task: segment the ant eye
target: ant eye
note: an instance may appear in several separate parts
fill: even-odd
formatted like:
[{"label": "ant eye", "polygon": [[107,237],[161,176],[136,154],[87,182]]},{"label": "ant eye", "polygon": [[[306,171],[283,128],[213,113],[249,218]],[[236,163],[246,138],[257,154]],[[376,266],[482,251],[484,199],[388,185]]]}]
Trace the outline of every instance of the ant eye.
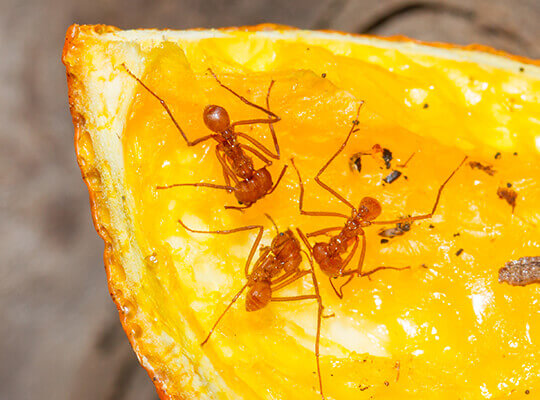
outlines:
[{"label": "ant eye", "polygon": [[284,236],[284,234],[285,233],[281,232],[280,231],[279,236]]}]

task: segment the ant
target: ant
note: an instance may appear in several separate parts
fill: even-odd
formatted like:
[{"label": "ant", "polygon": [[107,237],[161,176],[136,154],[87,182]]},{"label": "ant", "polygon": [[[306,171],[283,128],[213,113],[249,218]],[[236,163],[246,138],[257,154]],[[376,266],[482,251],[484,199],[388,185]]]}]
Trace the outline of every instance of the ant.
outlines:
[{"label": "ant", "polygon": [[[385,269],[401,270],[410,268],[380,267],[368,272],[362,272],[366,251],[366,239],[364,229],[373,224],[384,225],[400,223],[409,223],[413,221],[431,218],[436,212],[443,189],[458,170],[469,157],[465,157],[442,184],[439,188],[434,205],[430,213],[385,221],[374,221],[382,213],[382,207],[378,200],[371,197],[362,198],[358,208],[325,183],[321,181],[320,177],[330,164],[343,150],[347,144],[353,132],[357,131],[359,114],[364,102],[361,102],[357,111],[356,118],[353,122],[349,132],[339,149],[319,171],[313,180],[352,210],[350,216],[338,212],[314,211],[305,211],[303,207],[304,189],[300,173],[292,158],[292,164],[297,173],[300,187],[299,210],[302,215],[333,217],[340,217],[346,219],[345,225],[341,227],[331,227],[319,230],[305,235],[299,230],[299,235],[309,249],[315,260],[321,269],[330,278],[330,282],[338,298],[343,298],[343,288],[356,276],[367,276],[377,271]],[[340,231],[337,235],[331,236],[328,242],[317,242],[312,248],[307,238],[326,234],[335,231]],[[346,270],[347,267],[357,250],[360,236],[362,241],[362,246],[357,268]],[[337,291],[332,282],[332,278],[349,276],[348,280]],[[348,252],[345,260],[341,257]],[[352,250],[348,250],[352,244]]]},{"label": "ant", "polygon": [[[261,198],[272,193],[278,185],[287,169],[287,165],[284,166],[275,184],[273,184],[271,175],[267,169],[272,163],[267,157],[279,160],[280,156],[280,151],[273,124],[282,119],[270,110],[269,99],[271,91],[275,81],[271,80],[266,97],[266,108],[253,103],[222,83],[212,70],[208,69],[218,84],[246,104],[267,114],[269,118],[242,120],[231,123],[228,113],[224,107],[216,105],[208,105],[204,108],[203,115],[204,124],[214,133],[196,139],[192,141],[188,139],[184,131],[176,120],[166,102],[148,87],[123,64],[125,70],[145,89],[160,102],[188,146],[194,146],[213,138],[217,143],[215,154],[222,168],[225,185],[218,185],[210,183],[188,183],[157,186],[158,190],[184,186],[205,187],[233,192],[241,207],[228,206],[224,208],[242,210],[248,208]],[[258,141],[246,134],[235,130],[238,125],[268,124],[274,142],[275,154]],[[255,170],[252,158],[247,153],[251,153],[264,162],[266,166]],[[252,146],[238,142],[239,137],[249,142]],[[231,178],[235,185],[231,187]]]},{"label": "ant", "polygon": [[[245,290],[249,288],[246,296],[245,307],[247,312],[257,311],[265,307],[271,302],[283,302],[317,299],[318,307],[315,352],[320,392],[323,399],[324,399],[319,357],[321,321],[323,306],[311,257],[308,253],[301,249],[299,241],[290,229],[281,233],[270,215],[264,214],[272,223],[276,231],[276,235],[273,239],[270,246],[261,246],[259,256],[254,265],[250,268],[255,252],[261,241],[264,229],[263,225],[249,225],[228,230],[204,231],[191,229],[179,219],[179,223],[188,231],[192,233],[217,234],[228,234],[252,230],[258,230],[258,232],[247,259],[244,270],[246,282],[234,296],[228,305],[215,322],[201,345],[205,345],[220,322],[225,315]],[[312,278],[315,294],[279,297],[272,294],[309,274]],[[300,269],[302,258],[301,252],[305,254],[310,264],[310,269],[306,270]]]}]

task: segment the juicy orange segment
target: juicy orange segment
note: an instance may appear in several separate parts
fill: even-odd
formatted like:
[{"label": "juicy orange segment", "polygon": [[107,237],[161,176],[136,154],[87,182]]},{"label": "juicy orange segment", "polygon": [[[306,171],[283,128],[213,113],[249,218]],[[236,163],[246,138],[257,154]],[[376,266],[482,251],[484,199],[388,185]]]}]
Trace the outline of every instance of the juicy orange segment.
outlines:
[{"label": "juicy orange segment", "polygon": [[[275,233],[264,213],[270,214],[281,229],[300,227],[305,233],[343,224],[343,219],[300,216],[298,209],[299,184],[293,169],[289,168],[277,190],[242,213],[223,209],[227,205],[236,205],[234,196],[224,191],[191,187],[157,190],[157,186],[198,182],[225,183],[212,141],[189,148],[158,101],[133,80],[122,67],[123,63],[164,99],[191,140],[209,134],[201,115],[206,104],[225,106],[233,121],[264,116],[220,87],[206,69],[210,67],[225,84],[257,104],[264,105],[268,86],[275,79],[269,107],[283,119],[275,125],[282,157],[268,168],[275,180],[282,167],[293,157],[304,178],[306,210],[350,213],[349,209],[314,182],[313,177],[342,143],[363,100],[359,129],[321,178],[355,205],[368,195],[382,203],[381,221],[430,212],[440,185],[467,154],[469,159],[446,186],[434,218],[416,222],[393,238],[380,236],[381,230],[396,232],[396,225],[367,227],[366,271],[382,266],[411,267],[404,271],[386,270],[354,281],[345,288],[345,299],[337,299],[326,276],[315,266],[325,307],[321,338],[321,363],[326,399],[530,399],[540,391],[540,350],[539,285],[516,287],[498,282],[498,271],[507,261],[540,254],[540,126],[540,70],[536,61],[460,49],[318,32],[296,31],[274,26],[220,31],[121,31],[105,26],[73,27],[69,30],[63,59],[67,67],[79,165],[90,190],[95,227],[106,242],[106,262],[110,291],[120,311],[121,320],[140,361],[149,372],[163,399],[319,399],[314,350],[317,306],[315,301],[273,303],[257,312],[246,313],[243,295],[222,321],[204,348],[200,346],[218,316],[245,282],[244,264],[256,235],[253,231],[221,236],[186,232],[177,219],[196,230],[220,230],[261,223],[266,227],[261,245],[269,245]],[[238,128],[271,149],[272,142],[268,125],[251,125]],[[278,293],[283,296],[314,293],[308,276]],[[356,154],[370,152],[376,144],[386,151],[388,168],[380,153],[350,159]],[[310,242],[329,240],[323,235]],[[349,267],[355,269],[359,253]]]},{"label": "juicy orange segment", "polygon": [[[503,397],[539,386],[538,335],[538,286],[515,288],[497,283],[497,271],[507,260],[538,253],[539,189],[540,166],[533,140],[538,131],[530,110],[539,109],[529,88],[539,83],[522,81],[523,93],[510,97],[500,90],[517,76],[468,63],[442,77],[446,68],[456,68],[457,62],[431,63],[386,53],[370,54],[371,63],[349,57],[335,57],[325,49],[296,43],[267,42],[240,69],[222,54],[239,43],[207,39],[185,53],[205,52],[204,64],[188,58],[178,46],[167,44],[152,51],[142,80],[165,99],[191,140],[209,133],[201,119],[205,104],[219,104],[228,110],[233,120],[261,117],[261,113],[245,105],[218,86],[205,67],[211,65],[225,84],[262,106],[270,80],[276,80],[270,101],[272,110],[283,119],[275,125],[283,158],[270,169],[276,178],[282,164],[294,157],[306,180],[306,209],[350,212],[310,179],[344,140],[360,100],[366,101],[360,120],[360,130],[322,178],[356,205],[367,194],[383,203],[382,220],[429,212],[440,184],[466,154],[475,161],[492,166],[497,172],[492,176],[466,165],[458,172],[443,194],[439,210],[432,220],[414,223],[409,232],[382,245],[377,226],[367,228],[366,271],[381,265],[412,268],[408,271],[383,271],[368,279],[356,279],[346,290],[345,300],[337,299],[323,275],[319,275],[327,314],[336,315],[323,321],[321,360],[327,398],[454,398],[459,392],[464,398]],[[222,229],[261,223],[268,225],[263,242],[269,243],[274,233],[261,213],[270,213],[281,229],[300,226],[305,232],[343,224],[339,219],[298,216],[298,183],[291,170],[278,190],[243,213],[223,210],[225,205],[234,205],[234,196],[223,191],[188,187],[157,191],[156,185],[204,181],[224,184],[220,166],[214,155],[213,141],[189,149],[159,103],[139,86],[125,130],[124,146],[127,180],[134,201],[137,241],[143,244],[143,253],[161,260],[158,267],[145,271],[137,299],[140,307],[154,309],[157,324],[174,343],[185,340],[175,328],[177,318],[188,318],[200,340],[244,281],[243,266],[255,234],[215,235],[189,234],[176,222],[180,218],[197,229]],[[316,309],[315,302],[274,304],[256,313],[247,314],[241,300],[225,318],[203,352],[224,380],[246,398],[307,398],[317,398],[313,349]],[[390,185],[382,181],[390,172],[377,157],[363,157],[361,173],[349,169],[349,158],[355,153],[370,150],[375,143],[392,151],[394,167],[416,152],[400,178]],[[516,212],[496,196],[497,188],[510,182],[519,194]],[[248,126],[242,130],[270,147],[271,141],[267,126]],[[290,294],[311,292],[308,279],[283,292]],[[276,55],[267,65],[249,65],[264,62],[267,53]],[[246,72],[248,66],[269,71]]]}]

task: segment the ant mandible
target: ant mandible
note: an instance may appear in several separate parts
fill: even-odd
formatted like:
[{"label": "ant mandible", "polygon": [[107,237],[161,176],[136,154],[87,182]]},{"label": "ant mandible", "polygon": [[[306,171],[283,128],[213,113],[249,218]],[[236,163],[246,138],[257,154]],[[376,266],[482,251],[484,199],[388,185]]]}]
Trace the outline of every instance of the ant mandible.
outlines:
[{"label": "ant mandible", "polygon": [[[349,283],[355,276],[366,276],[384,269],[400,270],[410,268],[380,267],[368,272],[362,272],[366,251],[366,239],[364,229],[373,224],[384,225],[409,222],[431,218],[436,212],[442,192],[446,185],[467,159],[466,156],[452,172],[439,188],[434,205],[430,213],[385,221],[374,221],[382,212],[382,206],[377,200],[371,197],[362,197],[358,209],[335,190],[320,180],[322,174],[336,157],[344,150],[353,132],[357,131],[359,114],[363,104],[362,101],[358,108],[356,117],[344,141],[338,150],[320,170],[314,178],[317,184],[330,193],[347,206],[351,208],[351,216],[336,212],[316,211],[305,211],[303,207],[304,189],[300,173],[293,160],[291,162],[297,173],[300,187],[299,210],[302,215],[333,217],[339,217],[347,219],[343,227],[331,227],[319,230],[305,235],[299,230],[299,235],[309,249],[315,260],[323,272],[329,277],[331,285],[339,298],[343,297],[343,287]],[[328,242],[318,242],[312,247],[307,238],[339,231],[337,235],[331,236]],[[357,268],[345,270],[356,252],[359,244],[359,236],[363,242]],[[348,280],[337,291],[332,282],[332,278],[349,276]],[[345,260],[341,257],[348,252]],[[352,244],[352,250],[348,250]]]},{"label": "ant mandible", "polygon": [[[225,206],[226,209],[235,209],[240,210],[248,208],[261,198],[272,193],[278,185],[287,169],[287,165],[284,166],[275,184],[273,184],[271,173],[266,168],[272,164],[268,157],[279,160],[280,156],[279,147],[273,124],[282,119],[270,110],[269,101],[270,93],[275,81],[271,80],[266,97],[266,108],[253,103],[222,83],[212,70],[208,69],[218,84],[246,104],[267,114],[269,118],[242,120],[231,123],[228,113],[224,107],[216,105],[207,105],[203,112],[203,119],[205,124],[213,133],[190,141],[184,131],[173,115],[166,102],[146,85],[123,64],[122,65],[127,73],[154,97],[159,101],[188,146],[194,146],[211,139],[217,142],[215,153],[222,168],[225,185],[219,185],[211,183],[186,183],[157,186],[158,190],[184,186],[205,187],[233,192],[237,200],[243,206]],[[257,140],[244,133],[234,130],[238,125],[268,124],[273,140],[276,153],[272,152]],[[265,163],[265,166],[259,169],[254,168],[253,159],[245,152],[250,152]],[[239,137],[248,141],[254,147],[238,142]],[[235,185],[231,187],[231,178]]]},{"label": "ant mandible", "polygon": [[[284,232],[280,232],[272,218],[268,214],[264,214],[275,227],[276,235],[273,239],[270,246],[261,246],[260,255],[251,269],[250,266],[257,248],[261,241],[264,229],[263,225],[251,225],[228,230],[204,231],[191,229],[179,219],[179,223],[188,231],[193,233],[216,234],[228,234],[258,229],[258,233],[249,253],[244,270],[246,282],[234,296],[228,305],[215,322],[201,345],[205,345],[220,322],[225,315],[245,290],[249,288],[246,296],[245,309],[249,312],[257,311],[265,307],[271,302],[284,302],[316,299],[318,304],[317,324],[315,348],[316,363],[321,397],[324,399],[319,357],[321,321],[323,309],[322,301],[311,257],[300,247],[300,243],[292,231],[288,229]],[[312,277],[315,294],[279,297],[272,295],[277,291],[284,288],[308,274]],[[310,270],[299,269],[303,259],[301,253],[305,253],[310,265]]]}]

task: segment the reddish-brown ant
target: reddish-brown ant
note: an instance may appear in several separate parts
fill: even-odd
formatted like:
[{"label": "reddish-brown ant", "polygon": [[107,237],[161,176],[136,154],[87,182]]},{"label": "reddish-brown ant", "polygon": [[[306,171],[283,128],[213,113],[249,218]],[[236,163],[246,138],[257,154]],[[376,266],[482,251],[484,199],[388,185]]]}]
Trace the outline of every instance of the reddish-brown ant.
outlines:
[{"label": "reddish-brown ant", "polygon": [[[242,210],[249,207],[263,197],[273,192],[281,180],[288,166],[284,166],[275,184],[273,184],[271,175],[267,169],[272,163],[266,156],[275,159],[280,159],[280,150],[273,126],[273,123],[280,121],[280,117],[269,110],[269,99],[274,80],[269,85],[266,98],[267,109],[253,103],[222,83],[212,70],[208,69],[219,85],[248,105],[267,114],[270,118],[242,120],[231,123],[228,113],[225,108],[217,105],[207,105],[203,112],[203,118],[205,125],[214,133],[190,141],[170,110],[166,102],[147,86],[124,65],[124,69],[145,89],[160,102],[188,146],[194,146],[213,138],[217,143],[215,154],[222,167],[225,185],[219,185],[211,183],[187,183],[158,186],[157,189],[166,189],[183,186],[205,187],[226,190],[233,193],[242,207],[232,206],[226,206],[225,208]],[[275,154],[255,139],[244,133],[234,130],[238,125],[268,124],[273,140],[276,153]],[[254,168],[253,159],[245,152],[250,152],[265,163],[265,166],[259,169]],[[248,141],[254,147],[238,142],[239,137]],[[230,184],[232,179],[234,186]]]},{"label": "reddish-brown ant", "polygon": [[[347,144],[353,132],[357,131],[359,113],[363,103],[358,107],[356,117],[344,141],[338,150],[320,170],[315,177],[315,182],[346,205],[351,208],[351,216],[336,212],[305,211],[303,207],[304,189],[300,173],[293,160],[291,160],[298,176],[300,189],[299,210],[302,215],[333,217],[341,217],[346,219],[345,225],[341,227],[332,227],[319,230],[305,235],[299,230],[299,235],[311,252],[315,260],[325,274],[329,276],[332,286],[339,297],[343,297],[342,289],[353,279],[354,275],[365,276],[384,269],[404,269],[392,267],[379,267],[374,270],[364,273],[362,272],[366,251],[366,239],[364,229],[373,224],[384,225],[409,222],[431,218],[436,211],[443,190],[445,186],[467,159],[466,156],[439,188],[435,202],[431,212],[426,214],[385,221],[374,221],[382,212],[382,206],[377,200],[371,197],[365,197],[361,199],[358,209],[336,191],[320,180],[321,175],[335,158],[341,153]],[[337,235],[331,237],[328,242],[318,242],[312,247],[307,238],[327,234],[334,231],[340,231]],[[362,241],[362,246],[357,268],[346,270],[358,247],[360,236]],[[340,287],[339,291],[333,286],[332,279],[349,276],[348,280]],[[348,252],[345,260],[341,257]],[[352,244],[352,250],[348,250]]]},{"label": "reddish-brown ant", "polygon": [[[265,214],[273,224],[277,233],[273,239],[270,246],[261,246],[260,255],[251,269],[251,262],[262,238],[264,227],[260,225],[251,225],[228,230],[208,231],[195,230],[188,227],[179,219],[179,223],[188,231],[194,233],[217,234],[228,234],[252,230],[259,230],[246,261],[244,272],[247,281],[243,286],[234,296],[228,305],[218,318],[201,344],[202,347],[207,343],[218,324],[244,291],[249,288],[246,296],[245,309],[249,312],[260,310],[265,307],[271,302],[282,302],[308,300],[313,299],[317,300],[318,306],[315,352],[320,392],[323,399],[324,398],[319,358],[321,319],[323,307],[317,280],[310,255],[300,248],[300,243],[292,231],[288,229],[284,232],[279,232],[277,226],[269,215]],[[279,297],[272,295],[277,291],[282,289],[308,274],[312,277],[315,294]],[[305,254],[310,264],[310,270],[300,269],[302,258],[301,252]]]}]

